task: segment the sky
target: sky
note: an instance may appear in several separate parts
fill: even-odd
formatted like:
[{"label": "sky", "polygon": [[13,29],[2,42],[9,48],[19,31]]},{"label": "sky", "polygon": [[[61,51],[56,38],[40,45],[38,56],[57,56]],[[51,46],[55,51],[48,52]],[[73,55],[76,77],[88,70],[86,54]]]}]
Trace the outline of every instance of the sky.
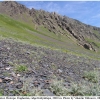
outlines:
[{"label": "sky", "polygon": [[31,9],[32,8],[38,9],[38,10],[40,9],[51,12],[56,12],[61,15],[63,16],[64,15],[74,19],[76,19],[84,23],[94,26],[100,27],[100,1],[17,1],[22,4],[23,4],[27,7]]}]

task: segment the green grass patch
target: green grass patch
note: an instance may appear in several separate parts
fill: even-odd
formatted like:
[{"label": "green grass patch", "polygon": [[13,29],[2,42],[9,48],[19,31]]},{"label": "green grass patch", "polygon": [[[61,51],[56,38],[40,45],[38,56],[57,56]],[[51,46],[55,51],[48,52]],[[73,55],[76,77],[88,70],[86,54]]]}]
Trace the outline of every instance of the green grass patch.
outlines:
[{"label": "green grass patch", "polygon": [[0,96],[3,96],[3,90],[0,89]]},{"label": "green grass patch", "polygon": [[16,71],[19,72],[24,72],[28,71],[28,68],[27,67],[23,65],[18,65],[20,66],[16,66]]}]

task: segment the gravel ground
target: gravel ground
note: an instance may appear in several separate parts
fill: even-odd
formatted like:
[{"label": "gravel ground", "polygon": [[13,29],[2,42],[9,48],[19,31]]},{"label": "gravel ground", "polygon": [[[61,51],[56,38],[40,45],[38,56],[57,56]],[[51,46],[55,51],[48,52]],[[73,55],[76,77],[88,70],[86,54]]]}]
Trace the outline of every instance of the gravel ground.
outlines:
[{"label": "gravel ground", "polygon": [[[82,78],[84,71],[89,71],[94,69],[95,68],[99,68],[100,66],[100,61],[92,60],[91,60],[87,58],[80,57],[73,55],[54,50],[44,48],[21,43],[20,42],[16,42],[12,40],[0,40],[0,90],[4,96],[10,96],[26,94],[25,93],[26,90],[31,91],[35,89],[36,88],[38,88],[40,92],[43,91],[43,94],[41,95],[46,95],[51,96],[56,95],[49,90],[50,83],[51,85],[53,81],[52,81],[55,76],[56,76],[58,80],[63,79],[66,86],[70,86],[70,83],[74,81],[74,82],[78,82],[82,80],[84,78]],[[19,71],[18,68],[18,67],[23,66],[28,70],[24,70]]]}]

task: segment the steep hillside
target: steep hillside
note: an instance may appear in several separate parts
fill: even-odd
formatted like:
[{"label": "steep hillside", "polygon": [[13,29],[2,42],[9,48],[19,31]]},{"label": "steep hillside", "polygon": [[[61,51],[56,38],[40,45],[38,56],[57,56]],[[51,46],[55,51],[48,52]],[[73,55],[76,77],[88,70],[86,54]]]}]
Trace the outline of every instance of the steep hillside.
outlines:
[{"label": "steep hillside", "polygon": [[42,27],[47,29],[51,32],[53,32],[56,36],[60,38],[64,36],[70,38],[73,42],[73,40],[76,41],[76,44],[80,45],[85,48],[90,50],[97,51],[98,51],[98,50],[100,46],[100,44],[97,43],[100,41],[100,28],[95,27],[88,25],[82,23],[77,20],[72,19],[65,16],[62,16],[54,12],[52,13],[46,12],[42,10],[37,10],[33,8],[31,10],[25,7],[25,6],[13,1],[14,2],[10,1],[4,1],[6,2],[1,2],[0,5],[0,13],[8,15],[13,18],[19,21],[25,22],[26,23],[30,23],[31,26],[32,24],[34,28],[39,31],[43,31],[42,28]]},{"label": "steep hillside", "polygon": [[77,20],[72,19],[65,16],[62,16],[54,12],[50,13],[42,10],[37,10],[32,8],[31,10],[25,7],[25,6],[13,1],[5,1],[0,3],[0,96],[72,96],[100,96],[100,39],[100,28],[88,25],[82,23]]},{"label": "steep hillside", "polygon": [[[13,19],[9,17],[4,15],[0,15],[0,36],[2,37],[15,39],[21,41],[27,42],[32,44],[36,44],[52,48],[66,50],[67,52],[67,48],[69,50],[79,47],[80,46],[75,45],[77,44],[73,42],[75,41],[71,41],[69,44],[70,39],[67,37],[62,36],[61,38],[57,37],[54,33],[50,32],[45,28],[41,27],[38,28],[43,31],[39,31],[35,29],[34,28],[34,27],[28,24],[24,23],[14,20]],[[74,44],[75,46],[75,47],[73,46]]]}]

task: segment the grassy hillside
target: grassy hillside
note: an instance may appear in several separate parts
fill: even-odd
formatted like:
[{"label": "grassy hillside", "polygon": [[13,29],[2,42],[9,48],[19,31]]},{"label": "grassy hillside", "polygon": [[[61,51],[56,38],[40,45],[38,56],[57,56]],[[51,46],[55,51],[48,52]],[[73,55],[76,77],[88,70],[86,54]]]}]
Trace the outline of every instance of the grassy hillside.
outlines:
[{"label": "grassy hillside", "polygon": [[[38,30],[34,30],[34,26],[28,25],[29,24],[19,22],[12,19],[6,16],[2,15],[0,15],[0,35],[4,37],[17,39],[23,41],[25,41],[31,43],[35,43],[43,45],[52,46],[50,47],[55,47],[59,48],[59,47],[63,48],[65,47],[66,49],[66,44],[72,45],[70,44],[73,43],[71,44],[75,43],[73,41],[72,43],[68,37],[65,38],[65,36],[60,36],[60,37],[51,32],[50,32],[42,26],[38,27]],[[69,42],[70,41],[70,42],[70,43]]]},{"label": "grassy hillside", "polygon": [[32,44],[43,45],[41,46],[49,47],[53,49],[59,49],[65,52],[68,52],[73,54],[77,54],[79,56],[89,56],[89,57],[98,59],[100,58],[99,54],[92,51],[87,50],[77,45],[77,41],[68,34],[66,33],[67,36],[56,34],[53,33],[49,31],[45,28],[42,26],[38,26],[36,30],[35,27],[35,25],[28,25],[30,24],[20,22],[13,19],[7,16],[3,15],[0,14],[0,36],[6,38],[11,38],[15,40],[20,41],[26,42]]}]

